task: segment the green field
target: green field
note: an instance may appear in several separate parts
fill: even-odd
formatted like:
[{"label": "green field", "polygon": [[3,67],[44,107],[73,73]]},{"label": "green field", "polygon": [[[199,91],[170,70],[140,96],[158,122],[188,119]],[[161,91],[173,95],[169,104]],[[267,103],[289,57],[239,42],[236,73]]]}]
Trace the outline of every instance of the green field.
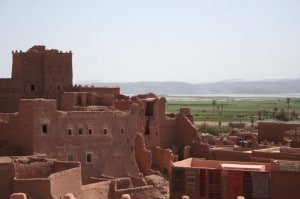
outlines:
[{"label": "green field", "polygon": [[179,107],[187,107],[191,109],[191,111],[194,116],[195,121],[203,121],[226,122],[235,122],[233,121],[251,122],[253,116],[260,116],[260,119],[272,118],[281,111],[288,112],[289,119],[291,116],[291,114],[300,113],[300,98],[290,98],[289,105],[286,98],[259,98],[255,99],[231,98],[218,98],[196,97],[176,97],[168,98],[167,96],[167,101],[166,112],[171,112],[178,113]]}]

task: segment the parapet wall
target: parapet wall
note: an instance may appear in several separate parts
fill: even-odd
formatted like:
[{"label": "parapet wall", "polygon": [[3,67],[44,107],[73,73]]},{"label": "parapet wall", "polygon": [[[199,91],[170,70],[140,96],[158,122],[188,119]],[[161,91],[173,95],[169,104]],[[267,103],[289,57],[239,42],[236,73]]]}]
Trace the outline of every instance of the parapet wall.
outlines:
[{"label": "parapet wall", "polygon": [[116,96],[118,96],[120,93],[120,88],[118,87],[102,87],[86,86],[76,85],[72,87],[71,92],[93,92],[99,95],[106,94],[110,94]]}]

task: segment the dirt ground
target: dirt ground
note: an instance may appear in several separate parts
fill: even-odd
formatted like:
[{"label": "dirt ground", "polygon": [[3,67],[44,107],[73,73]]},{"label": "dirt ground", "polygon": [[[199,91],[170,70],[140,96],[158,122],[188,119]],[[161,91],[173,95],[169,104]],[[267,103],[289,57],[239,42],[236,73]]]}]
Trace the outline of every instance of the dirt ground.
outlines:
[{"label": "dirt ground", "polygon": [[[196,125],[200,125],[198,126],[205,124],[213,126],[217,126],[219,125],[218,122],[203,121],[195,121],[194,124]],[[228,122],[222,122],[221,125],[224,126],[228,126]],[[242,122],[247,124],[245,125],[247,126],[251,126],[251,122]],[[254,123],[255,126],[257,126],[257,123]]]}]

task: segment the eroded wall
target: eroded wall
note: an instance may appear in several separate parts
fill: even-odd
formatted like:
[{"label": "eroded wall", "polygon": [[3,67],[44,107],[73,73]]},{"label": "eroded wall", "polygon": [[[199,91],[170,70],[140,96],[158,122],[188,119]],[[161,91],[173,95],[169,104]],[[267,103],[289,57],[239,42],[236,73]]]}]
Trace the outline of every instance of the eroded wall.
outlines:
[{"label": "eroded wall", "polygon": [[[130,112],[110,111],[75,111],[65,112],[56,110],[55,101],[42,99],[37,99],[33,100],[21,100],[22,107],[27,109],[20,109],[20,113],[16,117],[16,123],[20,122],[18,117],[25,116],[30,116],[30,131],[23,135],[32,139],[29,143],[19,143],[19,146],[23,148],[30,146],[33,153],[43,153],[52,158],[56,158],[59,160],[80,161],[82,164],[83,183],[87,183],[89,177],[99,177],[103,174],[110,176],[120,177],[125,176],[129,173],[137,176],[138,170],[134,155],[134,140],[137,129],[136,121],[137,117],[138,107],[133,105]],[[20,130],[16,126],[13,131],[9,131],[12,135],[19,136]]]}]

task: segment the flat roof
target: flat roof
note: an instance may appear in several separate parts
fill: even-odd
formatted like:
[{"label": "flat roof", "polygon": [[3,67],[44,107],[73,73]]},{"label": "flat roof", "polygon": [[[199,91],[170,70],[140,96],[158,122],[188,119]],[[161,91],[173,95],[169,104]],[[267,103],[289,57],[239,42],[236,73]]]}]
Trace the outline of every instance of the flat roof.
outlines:
[{"label": "flat roof", "polygon": [[258,165],[242,164],[235,164],[225,163],[221,163],[221,165],[222,169],[227,170],[241,170],[246,171],[244,170],[249,171],[262,171],[260,172],[266,171],[265,165]]}]

